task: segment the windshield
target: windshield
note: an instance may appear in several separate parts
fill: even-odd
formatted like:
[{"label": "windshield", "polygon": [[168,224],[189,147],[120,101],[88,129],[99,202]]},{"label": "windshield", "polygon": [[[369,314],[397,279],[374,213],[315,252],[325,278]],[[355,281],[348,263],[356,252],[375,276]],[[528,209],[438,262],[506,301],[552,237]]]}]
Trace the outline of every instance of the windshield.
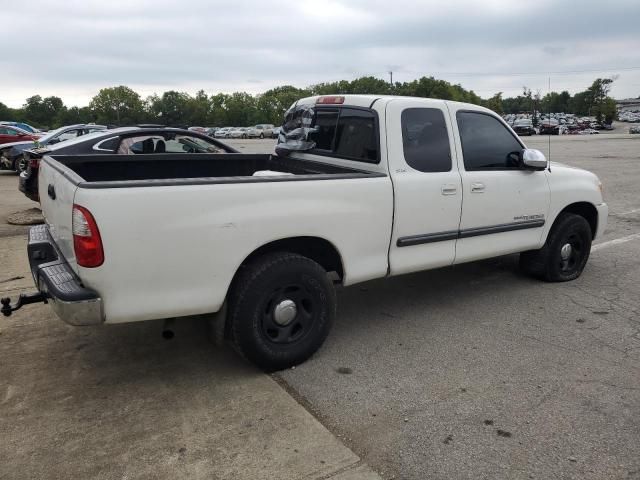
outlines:
[{"label": "windshield", "polygon": [[49,141],[55,136],[60,133],[64,131],[66,127],[62,127],[55,130],[49,132],[45,135],[41,137],[37,142],[45,144]]}]

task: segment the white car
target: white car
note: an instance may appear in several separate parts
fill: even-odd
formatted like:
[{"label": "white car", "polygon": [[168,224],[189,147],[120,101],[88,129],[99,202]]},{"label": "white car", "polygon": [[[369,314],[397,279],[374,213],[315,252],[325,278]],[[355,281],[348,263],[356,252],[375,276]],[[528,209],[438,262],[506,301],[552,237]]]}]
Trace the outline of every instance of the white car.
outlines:
[{"label": "white car", "polygon": [[229,138],[229,133],[231,129],[231,127],[224,127],[215,131],[214,136],[214,138]]},{"label": "white car", "polygon": [[549,282],[576,280],[585,268],[593,240],[599,238],[606,227],[608,211],[597,176],[587,171],[549,162],[540,151],[529,149],[496,113],[476,105],[441,100],[368,95],[310,97],[298,101],[289,116],[313,114],[309,139],[278,143],[275,154],[158,155],[146,163],[135,155],[107,159],[104,155],[46,155],[40,163],[39,187],[45,224],[30,229],[27,251],[37,291],[15,303],[3,298],[2,312],[7,315],[24,304],[47,301],[62,319],[73,325],[110,324],[218,313],[232,342],[243,355],[266,371],[293,366],[307,359],[324,343],[336,315],[335,283],[348,286],[374,279],[458,264],[519,252],[522,270]]},{"label": "white car", "polygon": [[245,127],[235,127],[228,132],[228,137],[226,138],[236,138],[234,139],[243,138],[247,138],[247,130],[249,130]]}]

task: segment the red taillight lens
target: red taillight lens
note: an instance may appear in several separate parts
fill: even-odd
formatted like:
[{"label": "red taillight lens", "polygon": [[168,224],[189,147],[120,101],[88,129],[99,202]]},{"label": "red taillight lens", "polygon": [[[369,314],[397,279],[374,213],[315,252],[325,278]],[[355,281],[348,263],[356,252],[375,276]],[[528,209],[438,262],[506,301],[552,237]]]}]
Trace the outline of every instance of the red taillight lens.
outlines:
[{"label": "red taillight lens", "polygon": [[39,159],[30,159],[29,162],[29,166],[32,168],[38,168],[39,166]]},{"label": "red taillight lens", "polygon": [[97,267],[103,264],[104,260],[104,255],[102,243],[99,231],[95,220],[90,212],[86,208],[74,204],[72,218],[72,228],[74,243],[74,249],[78,265],[89,268]]},{"label": "red taillight lens", "polygon": [[316,104],[344,104],[345,98],[344,96],[322,96],[317,99]]}]

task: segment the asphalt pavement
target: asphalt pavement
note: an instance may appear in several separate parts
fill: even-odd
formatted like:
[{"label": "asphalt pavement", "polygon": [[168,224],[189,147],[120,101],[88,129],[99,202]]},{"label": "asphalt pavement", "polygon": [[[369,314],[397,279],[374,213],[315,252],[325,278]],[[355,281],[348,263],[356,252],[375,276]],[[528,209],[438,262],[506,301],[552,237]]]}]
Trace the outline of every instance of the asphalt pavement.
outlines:
[{"label": "asphalt pavement", "polygon": [[[580,280],[562,284],[546,284],[520,274],[516,255],[359,285],[340,291],[337,324],[322,350],[305,364],[279,375],[288,390],[385,478],[408,479],[640,479],[640,325],[638,287],[640,280],[640,135],[600,135],[551,137],[551,159],[595,171],[603,181],[610,210],[609,229],[599,242]],[[524,138],[527,145],[547,152],[549,137]]]},{"label": "asphalt pavement", "polygon": [[[640,277],[640,136],[614,135],[551,138],[551,159],[592,170],[602,178],[610,208],[609,229],[595,247],[582,278],[565,284],[546,284],[521,275],[517,268],[517,255],[362,284],[339,291],[338,322],[323,348],[307,363],[268,378],[227,350],[213,347],[206,339],[203,321],[180,321],[175,341],[161,341],[158,322],[88,328],[69,327],[56,319],[47,306],[30,306],[0,324],[0,479],[41,478],[288,478],[357,480],[376,477],[367,464],[384,479],[556,479],[640,479],[640,326],[638,288]],[[4,220],[14,210],[34,206],[13,189],[17,178],[0,173],[0,293],[15,293],[32,288],[24,253],[24,227],[6,227]],[[272,152],[274,141],[242,140],[228,142],[245,152]],[[525,138],[527,145],[546,151],[548,137]]]}]

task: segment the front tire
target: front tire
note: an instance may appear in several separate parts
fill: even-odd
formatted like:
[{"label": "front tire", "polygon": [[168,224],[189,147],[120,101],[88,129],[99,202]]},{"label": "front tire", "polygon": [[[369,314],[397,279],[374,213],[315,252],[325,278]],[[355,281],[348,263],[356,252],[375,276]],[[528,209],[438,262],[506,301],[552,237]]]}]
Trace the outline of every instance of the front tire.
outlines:
[{"label": "front tire", "polygon": [[520,254],[520,266],[525,272],[534,276],[540,277],[549,282],[562,282],[574,280],[580,276],[588,260],[591,248],[592,236],[590,225],[584,217],[570,213],[562,213],[558,217],[549,234],[545,245],[539,250],[524,252]]},{"label": "front tire", "polygon": [[229,306],[229,328],[235,348],[252,363],[268,372],[287,368],[304,362],[318,350],[328,335],[336,315],[336,301],[335,290],[324,269],[311,259],[294,253],[276,252],[261,257],[242,268],[231,292]]}]

